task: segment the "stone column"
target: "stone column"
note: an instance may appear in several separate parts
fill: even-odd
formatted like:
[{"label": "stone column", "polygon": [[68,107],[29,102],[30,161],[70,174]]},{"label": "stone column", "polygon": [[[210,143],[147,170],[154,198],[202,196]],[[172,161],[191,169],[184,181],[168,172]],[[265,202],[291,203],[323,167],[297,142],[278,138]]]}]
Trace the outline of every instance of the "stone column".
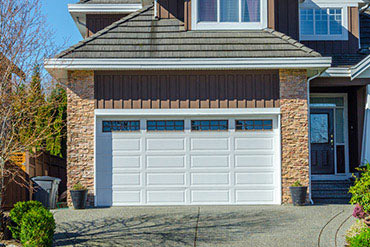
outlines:
[{"label": "stone column", "polygon": [[289,190],[289,186],[293,183],[298,180],[305,186],[309,186],[309,142],[308,119],[308,107],[307,96],[308,92],[307,87],[307,74],[306,70],[279,70],[280,84],[280,96],[281,118],[281,125],[282,165],[282,203],[291,203],[291,199]]},{"label": "stone column", "polygon": [[67,178],[68,204],[71,205],[70,190],[75,183],[79,182],[89,190],[88,197],[88,206],[94,206],[94,73],[91,71],[74,71],[68,73],[67,94],[68,105],[67,110]]}]

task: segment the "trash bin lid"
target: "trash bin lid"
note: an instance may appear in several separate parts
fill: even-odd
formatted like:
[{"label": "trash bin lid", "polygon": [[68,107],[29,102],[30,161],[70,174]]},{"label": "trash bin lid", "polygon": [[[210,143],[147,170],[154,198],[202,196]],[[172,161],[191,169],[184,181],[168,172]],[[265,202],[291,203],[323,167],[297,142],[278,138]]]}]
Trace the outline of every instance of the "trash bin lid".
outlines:
[{"label": "trash bin lid", "polygon": [[60,182],[61,180],[61,179],[53,177],[47,176],[37,176],[39,177],[34,177],[30,179],[35,182],[40,181],[51,181]]}]

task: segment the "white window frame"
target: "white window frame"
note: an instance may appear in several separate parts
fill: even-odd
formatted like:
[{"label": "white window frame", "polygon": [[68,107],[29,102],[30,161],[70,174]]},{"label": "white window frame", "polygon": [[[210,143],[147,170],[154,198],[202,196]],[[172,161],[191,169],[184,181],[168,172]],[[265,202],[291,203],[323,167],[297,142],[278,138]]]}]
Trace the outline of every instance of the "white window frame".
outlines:
[{"label": "white window frame", "polygon": [[[307,1],[301,4],[300,3],[299,12],[299,28],[300,40],[303,41],[328,41],[332,40],[347,41],[348,39],[349,34],[348,27],[348,8],[350,7],[357,6],[355,5],[350,3],[348,4],[339,2],[337,3],[320,3],[319,1],[315,1],[315,2],[311,0],[312,1]],[[318,9],[341,9],[342,11],[342,22],[341,24],[344,30],[343,31],[341,35],[333,35],[329,34],[325,35],[306,35],[302,34],[301,23],[301,15],[300,13],[302,9],[313,9],[314,11]],[[313,22],[315,27],[315,13],[314,18]]]},{"label": "white window frame", "polygon": [[[192,30],[228,30],[232,29],[237,30],[247,29],[252,30],[259,30],[267,28],[268,10],[267,0],[260,0],[261,5],[260,8],[260,22],[242,22],[237,23],[231,22],[198,22],[198,0],[193,0],[192,5]],[[219,17],[220,13],[220,9],[218,5],[217,11]],[[241,16],[241,8],[239,5],[239,16]]]}]

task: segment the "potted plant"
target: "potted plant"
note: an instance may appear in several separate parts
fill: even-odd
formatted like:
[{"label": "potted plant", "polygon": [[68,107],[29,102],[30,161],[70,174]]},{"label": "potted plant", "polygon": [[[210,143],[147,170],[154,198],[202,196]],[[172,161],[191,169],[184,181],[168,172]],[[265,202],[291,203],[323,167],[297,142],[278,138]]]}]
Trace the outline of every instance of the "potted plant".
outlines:
[{"label": "potted plant", "polygon": [[70,191],[72,199],[72,202],[75,209],[84,209],[86,208],[87,194],[88,190],[80,183],[76,183],[73,187],[71,191]]},{"label": "potted plant", "polygon": [[290,188],[293,204],[295,206],[303,206],[306,204],[307,192],[307,186],[303,186],[300,181],[296,181],[295,184],[294,182]]}]

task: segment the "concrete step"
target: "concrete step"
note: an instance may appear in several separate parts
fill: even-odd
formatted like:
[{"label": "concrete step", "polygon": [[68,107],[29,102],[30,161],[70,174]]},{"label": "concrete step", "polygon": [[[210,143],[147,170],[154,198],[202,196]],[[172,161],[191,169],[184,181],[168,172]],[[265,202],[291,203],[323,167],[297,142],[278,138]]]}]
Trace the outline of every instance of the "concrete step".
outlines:
[{"label": "concrete step", "polygon": [[314,201],[314,204],[350,204],[349,201],[349,199],[337,198],[314,198],[313,196],[312,200]]}]

